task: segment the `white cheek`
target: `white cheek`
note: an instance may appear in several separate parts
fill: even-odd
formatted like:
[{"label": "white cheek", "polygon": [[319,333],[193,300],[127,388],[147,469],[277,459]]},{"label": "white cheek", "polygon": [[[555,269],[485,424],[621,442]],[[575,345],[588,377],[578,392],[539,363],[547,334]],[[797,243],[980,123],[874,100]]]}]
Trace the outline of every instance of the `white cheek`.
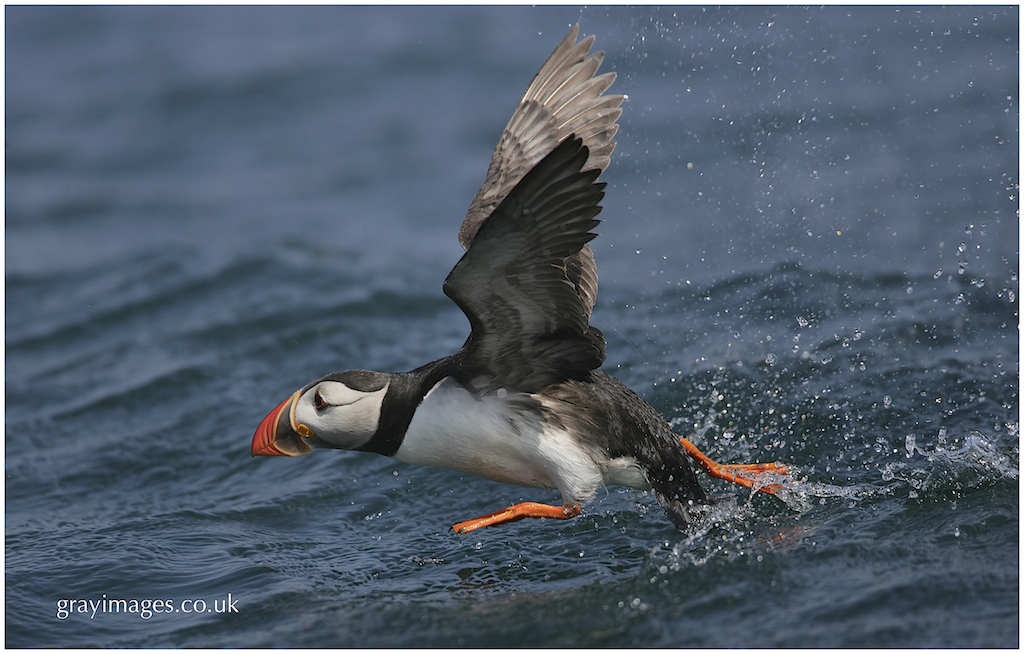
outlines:
[{"label": "white cheek", "polygon": [[[349,390],[348,403],[337,406],[330,406],[326,409],[318,412],[312,405],[311,401],[302,401],[295,411],[297,421],[310,427],[317,437],[339,448],[350,449],[363,445],[375,434],[379,426],[382,407],[389,385],[385,385],[380,391],[365,393]],[[306,392],[310,398],[314,395],[310,392]]]}]

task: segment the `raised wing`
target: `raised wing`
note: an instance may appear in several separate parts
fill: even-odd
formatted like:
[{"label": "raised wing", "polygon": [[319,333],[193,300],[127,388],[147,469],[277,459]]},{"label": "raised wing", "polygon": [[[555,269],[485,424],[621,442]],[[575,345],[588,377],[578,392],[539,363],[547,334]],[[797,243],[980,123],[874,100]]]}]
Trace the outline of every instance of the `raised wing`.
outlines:
[{"label": "raised wing", "polygon": [[481,390],[536,391],[552,383],[580,376],[600,366],[604,359],[604,338],[598,330],[589,326],[589,312],[569,276],[566,262],[597,235],[589,231],[595,227],[605,184],[596,182],[600,170],[583,171],[590,152],[580,139],[571,136],[528,172],[480,227],[470,247],[445,281],[444,292],[460,306],[470,320],[472,332],[464,348],[457,378]]},{"label": "raised wing", "polygon": [[[575,134],[590,151],[583,170],[603,171],[608,165],[615,146],[613,139],[618,129],[617,120],[621,114],[622,95],[601,96],[615,80],[615,73],[611,72],[595,77],[604,57],[603,51],[586,56],[594,40],[592,35],[577,43],[578,24],[567,35],[545,62],[526,91],[500,138],[492,157],[484,184],[473,200],[459,231],[459,242],[468,250],[482,224],[528,172],[570,134]],[[569,276],[589,315],[595,302],[597,291],[596,265],[589,245],[585,245],[567,264]]]}]

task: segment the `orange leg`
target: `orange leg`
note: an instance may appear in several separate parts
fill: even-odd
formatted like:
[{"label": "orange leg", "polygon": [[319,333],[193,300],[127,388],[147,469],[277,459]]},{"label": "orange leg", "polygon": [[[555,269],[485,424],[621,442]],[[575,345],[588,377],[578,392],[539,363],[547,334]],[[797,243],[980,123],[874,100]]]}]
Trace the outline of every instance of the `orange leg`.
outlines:
[{"label": "orange leg", "polygon": [[714,461],[701,452],[698,448],[685,438],[680,438],[681,443],[688,454],[700,464],[711,476],[744,486],[748,488],[755,489],[773,494],[782,487],[777,484],[769,484],[757,488],[757,477],[761,474],[770,472],[782,475],[788,474],[788,468],[784,464],[778,463],[754,464],[721,464]]},{"label": "orange leg", "polygon": [[559,507],[531,502],[525,502],[481,516],[475,519],[458,523],[453,526],[453,530],[457,533],[466,533],[480,528],[514,521],[529,517],[548,518],[565,520],[578,516],[581,510],[580,504],[572,504]]}]

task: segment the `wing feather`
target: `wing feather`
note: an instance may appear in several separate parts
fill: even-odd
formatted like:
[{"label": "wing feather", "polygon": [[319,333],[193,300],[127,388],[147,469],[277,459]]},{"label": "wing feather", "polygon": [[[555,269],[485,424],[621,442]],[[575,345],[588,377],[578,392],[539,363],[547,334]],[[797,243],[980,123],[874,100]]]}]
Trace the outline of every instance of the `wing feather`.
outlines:
[{"label": "wing feather", "polygon": [[597,224],[604,184],[595,181],[601,171],[584,169],[590,153],[581,140],[571,135],[525,175],[479,229],[470,247],[446,279],[443,289],[469,317],[472,332],[464,348],[458,378],[483,390],[535,391],[557,381],[577,377],[600,366],[604,359],[604,341],[599,331],[589,326],[590,309],[579,295],[567,264],[597,235],[591,231]]},{"label": "wing feather", "polygon": [[[473,200],[459,231],[459,242],[468,250],[481,226],[528,172],[572,133],[581,139],[589,154],[583,169],[602,172],[609,166],[624,95],[602,95],[616,79],[614,71],[594,77],[604,59],[604,52],[588,53],[595,39],[592,35],[576,42],[579,31],[577,24],[549,56],[527,89],[500,138],[493,154],[484,183]],[[581,300],[589,317],[597,295],[597,275],[593,252],[587,244],[566,263],[570,280]]]}]

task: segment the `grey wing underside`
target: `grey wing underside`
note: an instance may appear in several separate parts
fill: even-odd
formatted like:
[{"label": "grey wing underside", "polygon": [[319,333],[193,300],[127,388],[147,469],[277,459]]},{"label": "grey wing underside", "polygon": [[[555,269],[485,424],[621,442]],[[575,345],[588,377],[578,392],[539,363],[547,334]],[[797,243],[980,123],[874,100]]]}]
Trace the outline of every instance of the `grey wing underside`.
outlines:
[{"label": "grey wing underside", "polygon": [[[582,170],[604,172],[616,145],[613,139],[618,129],[616,122],[621,114],[622,95],[602,95],[615,80],[615,72],[595,76],[604,58],[604,52],[587,54],[594,41],[594,35],[577,42],[578,24],[567,35],[548,58],[528,88],[501,136],[492,157],[485,182],[473,200],[459,231],[460,244],[468,250],[482,224],[528,172],[570,134],[576,134],[590,152]],[[588,320],[597,295],[597,275],[593,253],[589,245],[565,260],[566,272],[584,306]]]}]

